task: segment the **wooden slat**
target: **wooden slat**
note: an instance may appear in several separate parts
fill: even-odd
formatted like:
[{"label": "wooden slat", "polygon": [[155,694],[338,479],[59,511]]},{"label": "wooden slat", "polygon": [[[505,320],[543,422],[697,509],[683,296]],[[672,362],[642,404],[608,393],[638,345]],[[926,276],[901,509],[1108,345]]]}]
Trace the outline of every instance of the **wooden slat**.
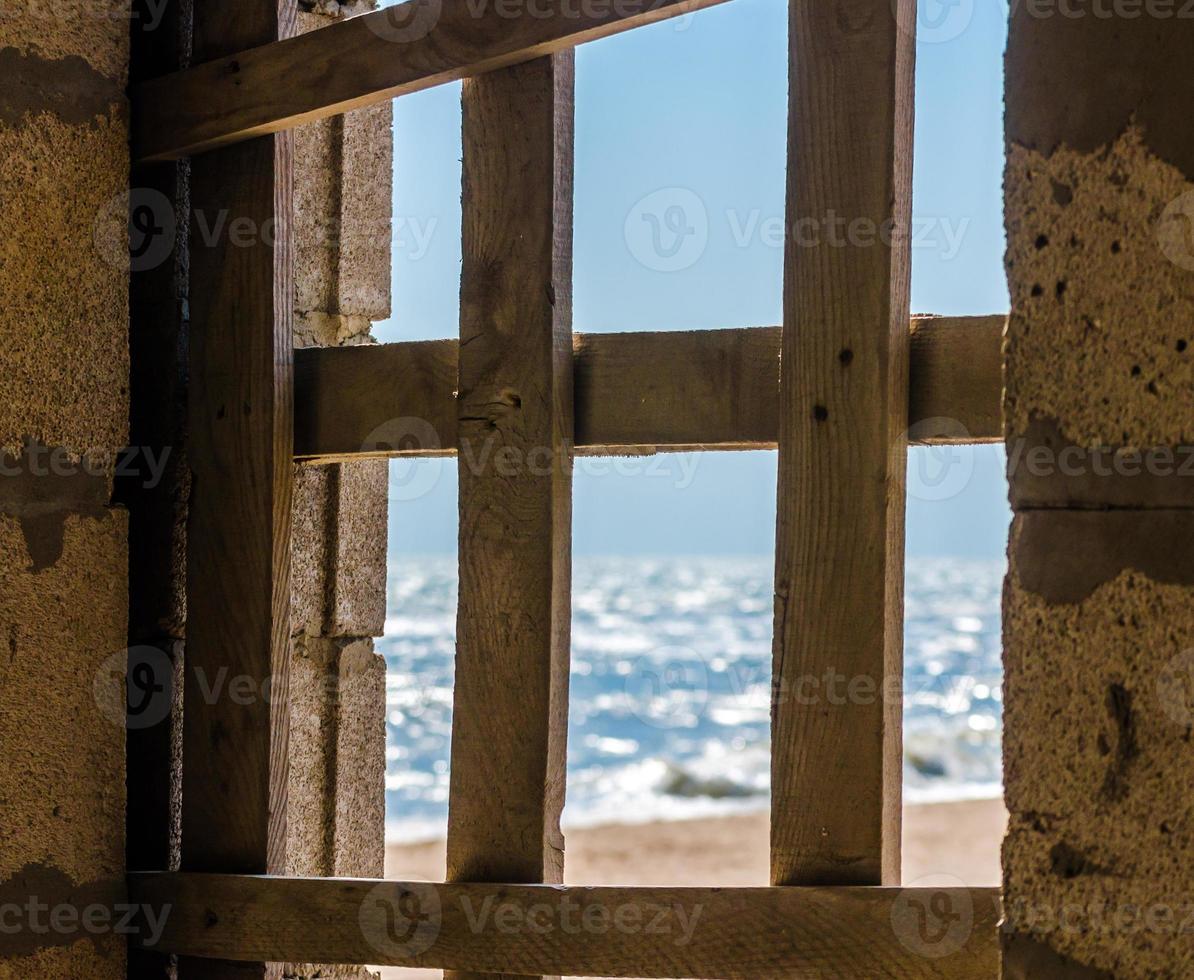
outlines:
[{"label": "wooden slat", "polygon": [[[915,0],[792,0],[790,23],[790,103],[788,205],[781,374],[773,684],[771,879],[777,885],[875,885],[900,881],[901,699],[885,692],[885,684],[902,677],[902,636],[905,449],[909,399],[908,279]],[[833,237],[864,226],[896,232],[845,243]],[[817,695],[809,699],[807,678],[817,678]]]},{"label": "wooden slat", "polygon": [[141,873],[130,878],[130,900],[156,910],[171,906],[158,947],[163,951],[238,959],[275,959],[449,969],[502,974],[741,980],[790,980],[795,977],[990,980],[998,976],[997,889],[797,888],[584,888],[524,885],[436,884],[339,879],[291,879]]},{"label": "wooden slat", "polygon": [[717,4],[725,0],[607,0],[579,3],[572,0],[550,0],[512,5],[506,0],[413,0],[408,4],[352,18],[286,41],[237,52],[137,86],[132,93],[132,141],[135,160],[165,159],[203,152],[227,143],[281,130],[437,85],[523,62],[584,43]]},{"label": "wooden slat", "polygon": [[[189,508],[187,563],[187,638],[185,655],[181,865],[183,870],[255,873],[283,870],[287,782],[291,484],[293,467],[291,206],[292,168],[290,134],[280,134],[229,147],[192,162],[191,183],[189,440],[187,457],[193,476]],[[246,4],[237,0],[204,0],[195,4],[195,57],[211,58],[267,41],[287,30],[294,4]],[[247,966],[183,960],[178,967],[183,980],[209,980],[264,975],[264,962]],[[198,224],[213,228],[222,215],[225,233],[207,239]],[[229,235],[232,223],[254,230],[250,240]]]},{"label": "wooden slat", "polygon": [[982,317],[914,317],[911,322],[908,409],[909,442],[923,444],[1002,442],[1002,339],[1007,317],[1002,314]]},{"label": "wooden slat", "polygon": [[774,445],[778,412],[779,328],[683,332],[660,332],[577,336],[577,442],[597,450],[627,451],[656,444],[680,448],[708,448],[734,443],[745,449]]},{"label": "wooden slat", "polygon": [[340,459],[360,455],[446,455],[457,450],[456,392],[458,380],[458,343],[457,339],[380,345],[298,349],[295,353],[295,454],[304,459]]},{"label": "wooden slat", "polygon": [[564,801],[571,604],[572,274],[573,54],[567,51],[469,80],[463,90],[463,217],[458,418],[460,453],[471,461],[459,467],[459,592],[446,873],[450,881],[562,882],[563,840],[559,824]]},{"label": "wooden slat", "polygon": [[[775,449],[778,440],[780,327],[681,332],[574,334],[575,430],[578,453],[590,455],[697,449]],[[456,340],[296,351],[296,454],[301,458],[340,458],[362,455],[398,455],[397,444],[406,455],[448,455],[456,452]],[[935,443],[959,441],[992,442],[1000,440],[1001,361],[1000,348],[1004,316],[913,319],[911,332],[910,435],[916,441]],[[950,419],[954,424],[924,425],[930,419]]]}]

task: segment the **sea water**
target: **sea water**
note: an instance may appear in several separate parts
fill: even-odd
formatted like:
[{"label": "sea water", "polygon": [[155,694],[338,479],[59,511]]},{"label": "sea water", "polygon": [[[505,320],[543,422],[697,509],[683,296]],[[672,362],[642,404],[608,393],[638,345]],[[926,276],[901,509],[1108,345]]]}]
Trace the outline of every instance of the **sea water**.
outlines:
[{"label": "sea water", "polygon": [[[564,818],[567,825],[684,818],[766,807],[768,798],[773,558],[754,557],[576,558],[574,567],[567,803]],[[813,709],[818,700],[898,698],[904,706],[904,798],[912,802],[997,796],[1001,790],[1000,738],[1001,724],[1000,601],[1003,561],[911,558],[906,573],[905,666],[903,683],[876,687],[835,671],[833,676],[799,678],[785,693]],[[442,836],[446,828],[457,584],[455,562],[450,556],[407,558],[390,566],[386,636],[378,645],[387,662],[387,833],[391,840],[406,841]]]}]

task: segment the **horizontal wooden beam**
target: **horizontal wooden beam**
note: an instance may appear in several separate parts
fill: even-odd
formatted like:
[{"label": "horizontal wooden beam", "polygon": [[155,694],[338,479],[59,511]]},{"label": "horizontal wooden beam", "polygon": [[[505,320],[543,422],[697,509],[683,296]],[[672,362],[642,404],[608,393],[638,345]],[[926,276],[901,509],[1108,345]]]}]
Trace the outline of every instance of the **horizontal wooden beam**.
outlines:
[{"label": "horizontal wooden beam", "polygon": [[494,974],[757,980],[803,977],[890,977],[991,980],[998,972],[999,891],[991,888],[585,888],[541,885],[443,884],[363,880],[154,873],[130,875],[130,901],[152,913],[151,928],[139,931],[140,944],[164,953],[236,961],[324,962],[474,971]]},{"label": "horizontal wooden beam", "polygon": [[186,70],[141,83],[131,90],[133,157],[139,161],[172,159],[294,126],[534,58],[724,2],[720,0],[413,0],[339,22],[323,29],[200,64]]},{"label": "horizontal wooden beam", "polygon": [[[574,335],[575,435],[579,455],[613,455],[665,451],[775,449],[778,431],[779,327],[681,332],[582,334]],[[450,455],[456,451],[457,340],[444,340],[372,346],[298,350],[296,354],[296,457],[304,459],[334,459],[359,456]],[[1001,338],[1004,316],[915,318],[911,324],[910,443],[990,443],[1001,439]]]}]

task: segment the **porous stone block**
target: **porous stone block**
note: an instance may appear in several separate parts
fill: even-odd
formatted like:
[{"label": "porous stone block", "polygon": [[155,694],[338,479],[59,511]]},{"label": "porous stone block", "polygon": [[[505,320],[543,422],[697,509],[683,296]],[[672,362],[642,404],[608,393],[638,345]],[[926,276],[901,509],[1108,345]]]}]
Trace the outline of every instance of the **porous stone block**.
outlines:
[{"label": "porous stone block", "polygon": [[317,636],[325,633],[329,604],[329,575],[333,572],[336,467],[332,465],[296,465],[292,509],[291,614],[291,632]]},{"label": "porous stone block", "polygon": [[[78,4],[79,35],[50,32],[43,47],[0,47],[0,75],[6,79],[0,99],[0,224],[10,231],[0,238],[0,308],[6,341],[0,353],[0,448],[13,452],[27,439],[111,459],[127,443],[128,423],[127,124],[123,90],[124,45],[95,42],[96,52],[85,59],[64,51],[85,45],[96,20]],[[14,15],[4,26],[22,31],[29,25]],[[111,34],[114,22],[102,20],[102,31]]]},{"label": "porous stone block", "polygon": [[386,601],[387,493],[388,468],[385,460],[362,460],[338,464],[297,466],[293,508],[291,632],[315,636],[338,637],[380,636],[384,629]]},{"label": "porous stone block", "polygon": [[[62,553],[52,565],[33,571],[19,520],[5,514],[0,521],[0,631],[4,651],[0,675],[0,741],[6,757],[0,769],[0,812],[4,813],[0,845],[0,903],[33,898],[51,906],[85,907],[98,902],[110,910],[123,892],[125,774],[124,671],[127,624],[127,522],[125,513],[114,509],[98,517],[70,515],[64,521]],[[2,936],[6,956],[0,976],[123,978],[125,939],[103,932],[87,933],[79,927],[36,936],[20,931]]]},{"label": "porous stone block", "polygon": [[389,317],[391,312],[392,246],[393,103],[388,100],[345,114],[343,118],[340,211],[341,243],[337,303],[336,309],[343,314],[377,321]]},{"label": "porous stone block", "polygon": [[[336,310],[336,290],[340,261],[339,207],[341,175],[341,123],[339,117],[309,123],[296,128],[294,136],[294,300],[296,313]],[[300,342],[297,346],[310,346]]]},{"label": "porous stone block", "polygon": [[108,934],[78,942],[68,946],[52,946],[28,955],[0,958],[0,980],[78,980],[82,978],[95,978],[101,980],[125,978],[126,937]]},{"label": "porous stone block", "polygon": [[338,761],[335,798],[333,866],[336,876],[363,877],[380,877],[384,868],[386,735],[386,663],[375,651],[371,640],[363,639],[342,647],[338,663],[339,721],[337,728],[336,755]]},{"label": "porous stone block", "polygon": [[[112,79],[123,79],[128,69],[128,38],[131,23],[128,0],[56,0],[52,4],[41,0],[6,0],[0,12],[0,46],[36,52],[41,58],[66,64],[72,58],[81,60],[96,71]],[[153,26],[152,15],[144,26]]]},{"label": "porous stone block", "polygon": [[381,875],[384,859],[385,695],[385,664],[368,639],[346,641],[312,637],[296,637],[292,651],[290,700],[291,724],[287,857],[289,873],[302,875],[371,877]]},{"label": "porous stone block", "polygon": [[24,536],[17,520],[0,515],[0,554],[16,559],[0,563],[0,632],[5,644],[3,682],[0,686],[0,742],[5,748],[6,764],[0,767],[0,809],[4,814],[4,834],[0,836],[0,881],[26,864],[48,864],[81,883],[123,874],[124,736],[124,653],[127,643],[127,515],[112,509],[99,518],[68,516],[65,520],[63,552],[55,564],[35,572],[29,569]]},{"label": "porous stone block", "polygon": [[1065,16],[1039,5],[1013,6],[1007,50],[1005,209],[1008,281],[1013,311],[1007,331],[1005,418],[1009,437],[1025,433],[1035,416],[1052,420],[1073,444],[1148,447],[1190,443],[1194,427],[1184,396],[1194,378],[1189,326],[1194,308],[1194,237],[1189,233],[1194,209],[1194,138],[1185,122],[1194,85],[1184,62],[1194,38],[1194,21],[1163,5]]},{"label": "porous stone block", "polygon": [[384,631],[386,608],[388,501],[388,461],[383,459],[366,459],[338,464],[335,558],[331,634],[338,636],[381,636]]},{"label": "porous stone block", "polygon": [[318,309],[295,313],[294,324],[295,347],[357,346],[375,343],[370,334],[373,322],[366,317],[323,312]]},{"label": "porous stone block", "polygon": [[290,762],[287,809],[287,869],[290,874],[308,876],[328,876],[332,874],[331,850],[334,825],[328,813],[335,784],[337,710],[334,680],[339,646],[332,640],[301,636],[295,638],[291,658],[290,697]]},{"label": "porous stone block", "polygon": [[[295,333],[297,346],[328,346],[349,342],[368,334],[371,322],[390,316],[390,259],[393,155],[391,102],[386,102],[302,126],[295,130]],[[323,3],[305,5],[297,17],[299,33],[318,30],[371,8],[368,4]]]},{"label": "porous stone block", "polygon": [[1004,604],[1004,767],[1010,829],[1004,844],[1005,976],[1028,979],[1060,977],[1176,977],[1194,974],[1194,887],[1188,870],[1194,865],[1194,798],[1189,774],[1194,767],[1194,565],[1182,555],[1158,556],[1158,542],[1194,533],[1194,512],[1165,513],[1032,511],[1015,518]]},{"label": "porous stone block", "polygon": [[1050,419],[1078,445],[1148,447],[1194,444],[1194,420],[1184,393],[1194,386],[1194,238],[1187,232],[1194,213],[1194,186],[1174,167],[1151,154],[1138,129],[1133,126],[1098,153],[1078,153],[1062,145],[1049,156],[1020,146],[1010,146],[1005,183],[1008,236],[1007,263],[1012,306],[1005,342],[1006,368],[1005,424],[1009,439],[1028,433],[1035,420]]},{"label": "porous stone block", "polygon": [[[291,728],[287,855],[288,873],[313,876],[382,877],[384,866],[385,664],[368,639],[347,641],[313,637],[297,637],[293,648],[290,698]],[[300,980],[364,980],[372,975],[361,967],[288,963],[283,976]]]}]

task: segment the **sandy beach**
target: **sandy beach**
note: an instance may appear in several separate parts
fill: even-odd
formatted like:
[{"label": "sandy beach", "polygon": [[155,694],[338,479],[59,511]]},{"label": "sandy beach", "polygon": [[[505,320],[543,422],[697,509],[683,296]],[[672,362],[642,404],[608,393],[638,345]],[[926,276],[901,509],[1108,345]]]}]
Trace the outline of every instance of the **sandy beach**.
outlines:
[{"label": "sandy beach", "polygon": [[[757,886],[768,883],[768,816],[763,812],[709,819],[575,828],[567,833],[566,880],[568,884],[642,886],[675,885]],[[904,811],[903,846],[903,881],[909,884],[927,876],[949,876],[969,885],[998,885],[1000,881],[999,849],[1008,818],[1001,799],[910,805]],[[443,880],[445,849],[443,840],[420,844],[387,846],[386,877]],[[438,971],[385,970],[385,980],[431,980],[439,977]]]}]

